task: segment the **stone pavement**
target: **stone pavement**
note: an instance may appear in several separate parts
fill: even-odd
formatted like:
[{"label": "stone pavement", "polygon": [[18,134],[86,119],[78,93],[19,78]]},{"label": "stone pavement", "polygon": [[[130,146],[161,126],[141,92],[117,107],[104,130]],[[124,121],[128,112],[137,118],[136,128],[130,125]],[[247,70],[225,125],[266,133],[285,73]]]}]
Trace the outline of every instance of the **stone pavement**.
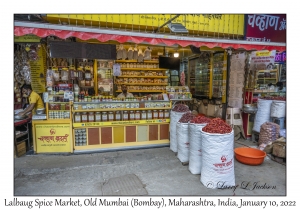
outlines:
[{"label": "stone pavement", "polygon": [[[84,154],[60,155],[27,155],[14,159],[14,196],[23,196],[27,195],[36,196],[59,196],[63,195],[68,196],[107,196],[115,195],[119,196],[134,195],[163,196],[195,196],[199,195],[226,196],[257,196],[261,195],[280,196],[286,196],[286,166],[272,160],[267,156],[263,164],[256,166],[251,166],[240,163],[235,160],[235,171],[236,189],[207,189],[200,181],[200,175],[194,175],[190,173],[187,166],[183,166],[173,151],[167,147],[157,148],[120,151],[114,151],[102,153]],[[253,147],[256,145],[248,140],[235,142],[235,147],[248,146]],[[253,189],[256,184],[261,189]],[[241,187],[246,184],[249,185],[246,187]]]}]

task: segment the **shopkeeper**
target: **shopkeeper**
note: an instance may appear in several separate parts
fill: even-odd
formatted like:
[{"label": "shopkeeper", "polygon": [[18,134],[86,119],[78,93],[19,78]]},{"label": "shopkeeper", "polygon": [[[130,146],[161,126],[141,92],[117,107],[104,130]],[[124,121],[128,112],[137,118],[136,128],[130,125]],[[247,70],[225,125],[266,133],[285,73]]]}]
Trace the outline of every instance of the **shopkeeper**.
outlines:
[{"label": "shopkeeper", "polygon": [[35,114],[36,110],[37,109],[44,108],[44,104],[42,100],[42,99],[39,94],[33,91],[31,85],[27,85],[25,84],[22,88],[22,94],[26,97],[28,97],[29,101],[29,106],[23,110],[23,111],[18,114],[20,116],[27,114],[27,113],[32,111],[32,114]]},{"label": "shopkeeper", "polygon": [[118,98],[122,98],[133,97],[133,94],[128,92],[127,90],[127,86],[124,84],[122,84],[121,87],[122,93],[121,93],[116,97]]}]

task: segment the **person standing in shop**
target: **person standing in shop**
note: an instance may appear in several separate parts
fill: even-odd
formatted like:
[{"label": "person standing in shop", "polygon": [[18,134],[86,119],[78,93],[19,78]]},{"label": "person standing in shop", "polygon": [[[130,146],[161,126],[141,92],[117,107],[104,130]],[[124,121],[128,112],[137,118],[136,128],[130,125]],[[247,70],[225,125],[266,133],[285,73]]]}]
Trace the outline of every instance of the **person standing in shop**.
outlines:
[{"label": "person standing in shop", "polygon": [[118,98],[122,98],[133,97],[133,94],[128,92],[127,90],[127,86],[124,84],[122,84],[121,87],[122,93],[121,93],[116,97]]},{"label": "person standing in shop", "polygon": [[32,90],[32,89],[31,85],[27,85],[25,84],[22,88],[22,94],[26,97],[28,97],[29,101],[29,106],[22,111],[23,112],[18,113],[19,116],[22,116],[32,111],[32,114],[35,114],[36,110],[37,109],[44,108],[44,104],[42,100],[42,99],[39,94]]}]

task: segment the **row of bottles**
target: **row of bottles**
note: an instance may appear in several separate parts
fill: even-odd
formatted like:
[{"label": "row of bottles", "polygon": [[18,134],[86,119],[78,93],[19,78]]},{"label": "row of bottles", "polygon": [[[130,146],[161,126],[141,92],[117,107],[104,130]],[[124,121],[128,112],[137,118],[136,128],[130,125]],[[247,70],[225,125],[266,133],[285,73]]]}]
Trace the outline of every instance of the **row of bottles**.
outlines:
[{"label": "row of bottles", "polygon": [[169,110],[144,110],[140,111],[138,110],[134,111],[132,110],[130,111],[113,111],[105,112],[107,111],[99,112],[77,112],[74,116],[74,121],[75,123],[88,122],[97,122],[116,121],[139,120],[163,119],[168,119],[169,117]]}]

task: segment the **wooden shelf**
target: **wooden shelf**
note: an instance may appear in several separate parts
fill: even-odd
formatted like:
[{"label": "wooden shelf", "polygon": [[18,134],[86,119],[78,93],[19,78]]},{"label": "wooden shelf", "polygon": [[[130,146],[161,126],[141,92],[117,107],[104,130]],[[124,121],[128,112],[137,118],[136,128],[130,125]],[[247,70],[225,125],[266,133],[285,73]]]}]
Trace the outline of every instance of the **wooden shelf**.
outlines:
[{"label": "wooden shelf", "polygon": [[166,86],[169,84],[165,83],[119,83],[121,84],[116,83],[116,85],[122,85],[120,84],[131,85],[137,85],[152,86]]},{"label": "wooden shelf", "polygon": [[[134,92],[148,93],[157,92],[163,93],[166,91],[162,90],[129,90],[127,91],[131,93]],[[117,90],[116,92],[123,92],[121,90]]]},{"label": "wooden shelf", "polygon": [[118,78],[168,78],[168,76],[138,76],[131,75],[127,76],[118,76]]},{"label": "wooden shelf", "polygon": [[138,62],[137,60],[117,60],[114,62],[119,63],[157,63],[158,65],[159,61],[157,60],[146,60],[142,62]]},{"label": "wooden shelf", "polygon": [[165,71],[169,69],[155,68],[157,69],[151,68],[121,68],[121,70],[127,70],[142,71]]},{"label": "wooden shelf", "polygon": [[257,78],[257,80],[277,80],[277,78]]},{"label": "wooden shelf", "polygon": [[28,132],[26,131],[24,131],[16,135],[16,139],[17,139],[28,134]]},{"label": "wooden shelf", "polygon": [[[91,109],[75,110],[73,108],[72,112],[101,112],[106,111],[104,112],[111,111],[127,111],[142,110],[140,111],[145,110],[168,110],[172,108],[170,107],[150,107],[146,108],[113,108],[107,109],[109,108],[97,109]],[[168,102],[167,100],[166,102]]]}]

